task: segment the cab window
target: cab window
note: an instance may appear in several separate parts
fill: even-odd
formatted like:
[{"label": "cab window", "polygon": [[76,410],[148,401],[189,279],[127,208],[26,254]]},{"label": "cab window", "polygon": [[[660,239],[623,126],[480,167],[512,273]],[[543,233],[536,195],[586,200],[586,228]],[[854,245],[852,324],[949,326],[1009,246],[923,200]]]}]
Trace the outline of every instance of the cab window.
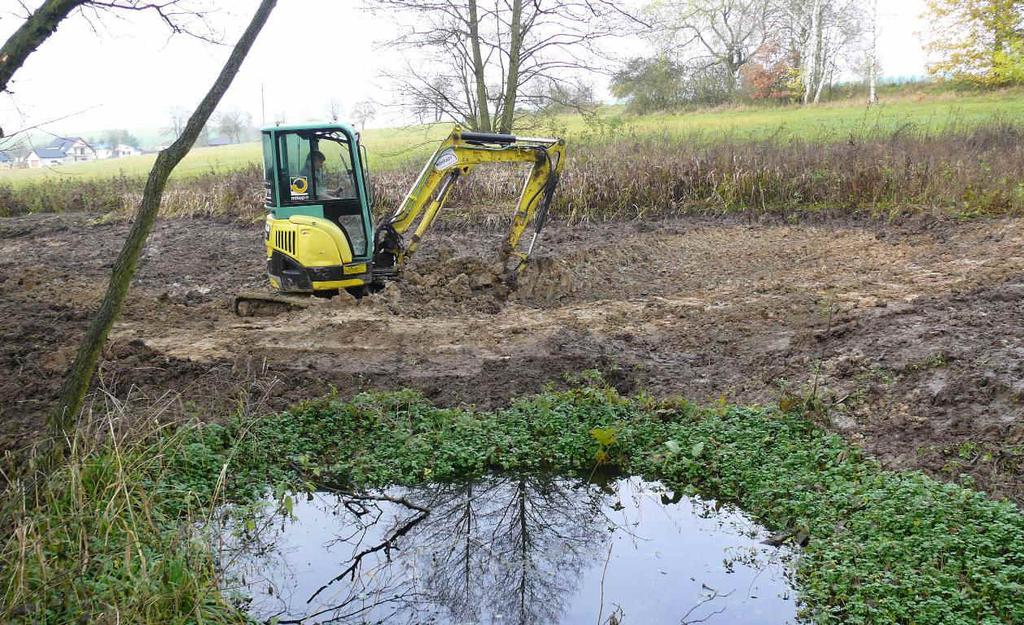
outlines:
[{"label": "cab window", "polygon": [[305,203],[358,198],[352,166],[351,150],[346,135],[337,131],[289,132],[281,135],[280,151],[282,156],[281,171],[282,189],[287,188],[288,201],[292,203]]},{"label": "cab window", "polygon": [[345,136],[341,133],[322,134],[316,141],[317,150],[323,157],[323,164],[317,177],[314,190],[318,199],[352,199],[357,198],[350,146]]},{"label": "cab window", "polygon": [[277,200],[274,179],[275,166],[274,162],[273,141],[272,136],[268,133],[263,133],[264,174],[265,205],[269,207],[276,206]]},{"label": "cab window", "polygon": [[288,133],[280,135],[280,144],[281,166],[280,185],[282,197],[284,201],[295,203],[299,202],[304,203],[312,199],[311,190],[311,143],[308,138],[302,136],[297,133]]}]

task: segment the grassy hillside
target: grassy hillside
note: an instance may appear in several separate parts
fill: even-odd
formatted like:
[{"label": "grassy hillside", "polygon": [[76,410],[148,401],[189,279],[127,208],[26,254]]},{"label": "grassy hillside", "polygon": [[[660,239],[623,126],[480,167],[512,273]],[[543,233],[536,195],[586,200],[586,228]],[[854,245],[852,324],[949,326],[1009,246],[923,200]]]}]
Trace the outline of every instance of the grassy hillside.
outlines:
[{"label": "grassy hillside", "polygon": [[[858,101],[832,103],[814,107],[734,107],[711,110],[632,116],[624,114],[620,107],[609,107],[594,118],[586,119],[578,115],[527,119],[522,132],[564,135],[572,141],[589,143],[613,141],[625,135],[635,138],[677,137],[686,139],[688,143],[712,143],[724,140],[784,140],[800,139],[829,142],[898,131],[915,134],[967,129],[997,120],[1024,120],[1024,93],[1014,90],[970,95],[957,95],[953,93],[905,95],[870,109]],[[447,124],[392,129],[371,129],[363,133],[373,170],[389,169],[423,159],[451,127]],[[16,186],[48,179],[98,179],[122,176],[132,177],[146,175],[156,155],[145,156],[78,164],[49,169],[0,171],[0,183]],[[174,172],[177,178],[232,171],[260,162],[260,144],[248,144],[194,149]]]},{"label": "grassy hillside", "polygon": [[945,131],[954,128],[968,128],[990,122],[995,118],[1020,119],[1024,113],[1023,94],[1015,90],[976,95],[958,96],[952,93],[904,97],[869,108],[859,101],[849,101],[825,104],[813,107],[794,106],[765,108],[731,108],[681,114],[657,114],[635,118],[628,123],[641,134],[693,135],[704,134],[712,141],[725,137],[753,139],[805,139],[818,141],[869,135],[901,129],[920,133]]}]

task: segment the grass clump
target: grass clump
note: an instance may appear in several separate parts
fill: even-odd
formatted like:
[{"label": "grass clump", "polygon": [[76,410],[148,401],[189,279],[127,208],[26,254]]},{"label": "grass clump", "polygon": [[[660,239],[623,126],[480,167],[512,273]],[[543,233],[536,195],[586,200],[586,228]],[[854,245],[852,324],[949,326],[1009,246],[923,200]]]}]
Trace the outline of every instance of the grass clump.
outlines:
[{"label": "grass clump", "polygon": [[199,623],[245,623],[245,619],[223,600],[217,588],[217,573],[212,559],[194,531],[194,523],[202,519],[203,510],[193,510],[165,489],[153,486],[169,482],[162,463],[175,450],[180,451],[186,431],[175,434],[159,432],[130,442],[108,439],[90,449],[77,447],[68,463],[53,473],[27,497],[13,484],[7,490],[2,523],[9,532],[0,552],[3,582],[0,621],[7,623],[57,624],[86,623],[162,623],[180,625]]},{"label": "grass clump", "polygon": [[[740,506],[769,528],[810,536],[796,572],[805,617],[816,623],[1006,624],[1024,622],[1024,518],[1016,507],[959,485],[939,483],[921,474],[887,472],[836,436],[824,432],[802,417],[773,408],[695,407],[687,403],[623,397],[600,386],[530,397],[496,412],[436,408],[415,393],[367,394],[348,402],[325,398],[261,420],[195,427],[157,436],[131,453],[102,446],[47,483],[57,501],[79,501],[70,508],[54,508],[50,499],[20,508],[2,556],[6,593],[1,616],[27,622],[60,605],[69,619],[85,613],[97,620],[119,613],[123,622],[230,622],[238,617],[220,603],[209,554],[190,529],[220,502],[249,503],[269,492],[304,491],[326,483],[354,488],[463,479],[495,471],[539,471],[589,475],[598,463]],[[85,465],[103,467],[89,492],[74,486]],[[172,579],[173,561],[188,564],[185,590]]]}]

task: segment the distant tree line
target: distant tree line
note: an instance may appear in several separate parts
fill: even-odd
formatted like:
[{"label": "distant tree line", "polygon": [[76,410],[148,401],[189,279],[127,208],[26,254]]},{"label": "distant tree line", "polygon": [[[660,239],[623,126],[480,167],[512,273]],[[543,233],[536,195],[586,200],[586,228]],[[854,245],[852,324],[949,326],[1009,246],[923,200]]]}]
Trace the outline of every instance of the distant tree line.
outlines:
[{"label": "distant tree line", "polygon": [[[423,122],[452,120],[475,129],[508,132],[525,112],[579,110],[596,105],[592,82],[611,67],[611,91],[636,113],[691,105],[716,105],[743,101],[818,104],[840,83],[862,83],[866,103],[877,103],[880,72],[878,41],[885,22],[879,11],[895,6],[894,0],[647,0],[638,13],[619,0],[364,0],[403,25],[400,36],[388,43],[396,48],[415,52],[407,69],[387,74],[397,86],[397,99]],[[926,46],[935,61],[928,69],[934,79],[983,86],[1001,86],[1024,83],[1024,0],[926,0],[930,29]],[[650,52],[618,64],[608,51],[621,36],[639,35],[648,39]]]},{"label": "distant tree line", "polygon": [[[687,105],[713,105],[741,101],[771,101],[816,104],[838,80],[855,76],[864,80],[868,103],[877,102],[879,17],[879,0],[653,0],[644,8],[644,18],[649,21],[653,55],[630,59],[611,79],[612,94],[627,101],[630,109],[637,112],[666,109]],[[927,0],[933,26],[927,48],[938,60],[929,67],[929,73],[941,80],[996,86],[1024,83],[1024,0]]]},{"label": "distant tree line", "polygon": [[651,25],[650,37],[656,54],[632,59],[612,77],[612,94],[628,101],[631,109],[640,112],[692,104],[713,105],[741,100],[819,103],[825,89],[844,72],[854,71],[867,77],[877,75],[877,62],[874,47],[875,39],[866,35],[876,31],[877,13],[875,2],[859,0],[657,0],[643,10]]}]

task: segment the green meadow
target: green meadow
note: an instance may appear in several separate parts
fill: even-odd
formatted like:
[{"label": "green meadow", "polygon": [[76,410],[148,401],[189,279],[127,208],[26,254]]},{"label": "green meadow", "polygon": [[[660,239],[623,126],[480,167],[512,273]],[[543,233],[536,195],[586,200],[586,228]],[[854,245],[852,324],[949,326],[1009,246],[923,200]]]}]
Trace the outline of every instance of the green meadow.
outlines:
[{"label": "green meadow", "polygon": [[[804,140],[832,142],[899,131],[917,135],[963,130],[998,121],[1014,122],[1024,118],[1024,93],[1017,89],[976,94],[938,93],[903,93],[875,107],[867,107],[858,99],[809,107],[795,106],[757,107],[745,106],[633,116],[618,107],[607,107],[590,116],[570,115],[526,117],[519,132],[526,134],[558,134],[578,143],[613,142],[618,138],[675,137],[692,142],[709,143],[724,140]],[[423,159],[449,130],[451,124],[434,124],[369,130],[362,133],[373,169],[390,169]],[[155,158],[155,153],[134,157],[77,164],[45,169],[0,171],[0,183],[18,186],[53,179],[100,179],[121,176],[134,177],[146,175]],[[260,144],[254,143],[194,149],[176,169],[174,177],[183,178],[218,172],[231,172],[260,162]]]}]

